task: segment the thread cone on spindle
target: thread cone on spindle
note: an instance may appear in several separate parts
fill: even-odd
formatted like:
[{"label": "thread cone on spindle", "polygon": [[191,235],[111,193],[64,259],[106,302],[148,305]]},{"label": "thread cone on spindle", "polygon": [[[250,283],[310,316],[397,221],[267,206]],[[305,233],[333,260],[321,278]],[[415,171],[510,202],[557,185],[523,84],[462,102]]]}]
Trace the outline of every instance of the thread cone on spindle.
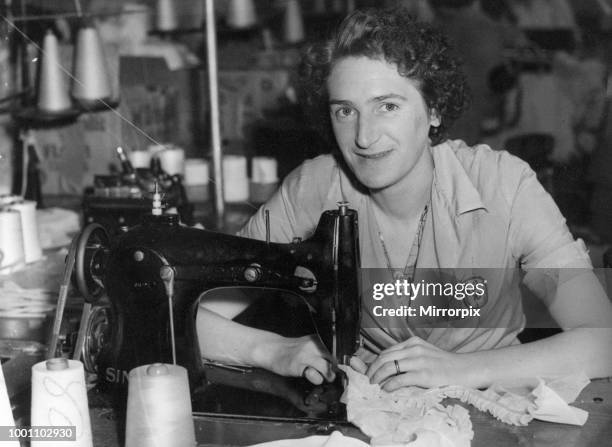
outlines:
[{"label": "thread cone on spindle", "polygon": [[72,96],[79,102],[85,104],[100,100],[109,101],[112,95],[110,80],[106,68],[106,62],[103,47],[98,32],[93,23],[89,22],[84,22],[78,32],[74,62],[74,78],[72,88]]},{"label": "thread cone on spindle", "polygon": [[68,88],[67,73],[60,63],[59,48],[57,37],[49,30],[46,34],[43,40],[42,51],[38,81],[37,104],[37,108],[42,111],[52,113],[62,112],[72,108],[72,103],[69,95]]},{"label": "thread cone on spindle", "polygon": [[301,8],[300,4],[298,0],[286,0],[286,5],[284,25],[284,29],[285,41],[289,43],[296,43],[304,40],[304,27]]},{"label": "thread cone on spindle", "polygon": [[253,0],[231,0],[228,7],[226,20],[228,25],[234,28],[248,28],[254,26],[257,22],[257,17],[255,7]]},{"label": "thread cone on spindle", "polygon": [[157,9],[156,7],[157,15],[156,28],[161,31],[170,31],[176,29],[178,26],[178,20],[174,0],[157,0]]}]

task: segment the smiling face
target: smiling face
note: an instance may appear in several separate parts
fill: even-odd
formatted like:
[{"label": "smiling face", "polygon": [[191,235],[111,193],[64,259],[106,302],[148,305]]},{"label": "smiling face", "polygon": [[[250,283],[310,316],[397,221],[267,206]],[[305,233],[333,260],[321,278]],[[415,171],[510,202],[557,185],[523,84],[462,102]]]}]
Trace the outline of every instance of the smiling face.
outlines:
[{"label": "smiling face", "polygon": [[345,57],[334,65],[327,81],[332,125],[336,140],[345,160],[360,182],[370,190],[381,190],[400,183],[421,166],[427,166],[430,126],[439,126],[439,120],[435,112],[429,110],[416,82],[399,74],[396,66],[385,61],[366,57]]}]

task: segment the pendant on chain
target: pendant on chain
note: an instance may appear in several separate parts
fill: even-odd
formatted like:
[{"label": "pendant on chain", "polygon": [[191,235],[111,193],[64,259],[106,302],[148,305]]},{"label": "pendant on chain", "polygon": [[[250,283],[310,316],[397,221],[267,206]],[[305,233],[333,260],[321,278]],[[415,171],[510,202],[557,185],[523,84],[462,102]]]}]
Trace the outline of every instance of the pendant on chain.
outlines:
[{"label": "pendant on chain", "polygon": [[394,280],[397,281],[403,282],[405,279],[408,283],[412,283],[412,279],[411,275],[407,274],[406,272],[400,271],[394,271],[392,275]]}]

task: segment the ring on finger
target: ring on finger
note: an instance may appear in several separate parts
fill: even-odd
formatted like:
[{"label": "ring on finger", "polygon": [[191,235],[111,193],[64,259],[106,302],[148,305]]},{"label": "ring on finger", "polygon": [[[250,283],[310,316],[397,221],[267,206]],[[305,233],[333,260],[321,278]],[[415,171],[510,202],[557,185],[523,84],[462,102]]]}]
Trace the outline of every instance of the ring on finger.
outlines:
[{"label": "ring on finger", "polygon": [[396,371],[396,375],[398,375],[402,373],[401,368],[400,370],[399,362],[398,360],[394,360],[394,363]]}]

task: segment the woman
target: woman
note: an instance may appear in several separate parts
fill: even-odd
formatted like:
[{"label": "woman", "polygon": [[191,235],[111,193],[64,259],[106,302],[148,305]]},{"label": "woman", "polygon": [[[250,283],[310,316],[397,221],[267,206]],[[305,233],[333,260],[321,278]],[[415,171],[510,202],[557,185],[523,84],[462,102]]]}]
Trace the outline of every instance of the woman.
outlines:
[{"label": "woman", "polygon": [[[358,10],[345,19],[335,36],[324,44],[313,46],[305,56],[304,81],[309,93],[308,104],[320,113],[322,130],[335,139],[338,152],[307,161],[287,177],[277,194],[265,205],[272,218],[272,241],[289,242],[294,236],[309,237],[323,210],[333,208],[338,200],[348,200],[359,214],[362,273],[381,268],[390,284],[397,279],[418,282],[421,269],[485,270],[490,282],[482,300],[471,300],[464,308],[481,309],[485,317],[473,325],[450,327],[445,319],[423,326],[418,319],[382,315],[374,308],[381,302],[365,289],[362,298],[362,347],[351,364],[388,390],[411,385],[433,387],[452,383],[481,388],[496,382],[528,382],[536,377],[585,371],[590,377],[612,375],[609,347],[612,340],[612,307],[593,273],[584,245],[572,238],[557,207],[526,164],[504,152],[444,139],[445,133],[463,109],[467,98],[464,78],[443,37],[429,26],[415,22],[402,10]],[[230,320],[249,304],[237,298],[234,302],[209,300],[202,303],[197,319],[199,343],[203,357],[266,368],[282,375],[303,376],[315,383],[334,379],[334,365],[328,353],[311,337],[289,338],[243,326]],[[564,332],[543,340],[521,345],[515,336],[526,326],[518,288],[519,266],[523,271],[525,284],[543,298]],[[265,238],[264,207],[244,227],[240,235],[261,239]],[[388,297],[387,305],[411,302],[404,296]],[[459,277],[467,283],[480,276]]]}]

